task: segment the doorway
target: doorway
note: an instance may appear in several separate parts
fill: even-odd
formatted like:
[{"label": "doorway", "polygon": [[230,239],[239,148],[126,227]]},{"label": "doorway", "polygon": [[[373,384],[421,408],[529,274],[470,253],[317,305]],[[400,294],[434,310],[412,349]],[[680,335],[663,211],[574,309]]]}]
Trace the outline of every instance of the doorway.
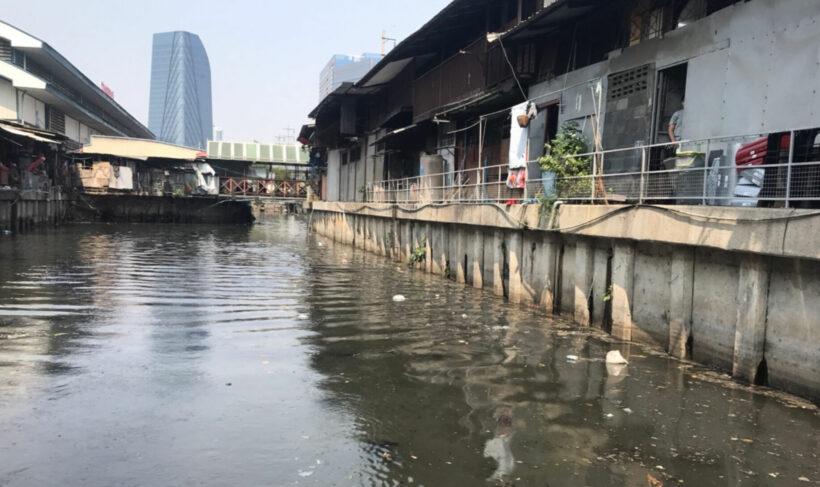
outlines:
[{"label": "doorway", "polygon": [[687,73],[687,64],[683,63],[659,71],[656,86],[656,102],[653,117],[653,132],[652,139],[653,143],[660,143],[671,142],[668,133],[669,122],[673,114],[682,108],[682,103],[685,93]]},{"label": "doorway", "polygon": [[546,119],[544,131],[544,143],[547,144],[551,143],[557,135],[558,130],[559,108],[559,100],[555,100],[542,105],[546,112]]},{"label": "doorway", "polygon": [[[673,142],[669,135],[669,129],[670,121],[675,112],[681,109],[685,94],[687,73],[687,64],[683,63],[657,71],[655,91],[655,100],[652,118],[651,143],[656,144],[665,144]],[[649,177],[646,190],[646,197],[653,199],[657,198],[657,202],[667,202],[678,194],[677,181],[678,174],[664,172]],[[659,145],[649,149],[649,156],[648,167],[649,171],[662,171],[676,168],[677,161],[675,157],[678,147],[670,145]],[[686,132],[680,132],[679,137],[686,139]]]}]

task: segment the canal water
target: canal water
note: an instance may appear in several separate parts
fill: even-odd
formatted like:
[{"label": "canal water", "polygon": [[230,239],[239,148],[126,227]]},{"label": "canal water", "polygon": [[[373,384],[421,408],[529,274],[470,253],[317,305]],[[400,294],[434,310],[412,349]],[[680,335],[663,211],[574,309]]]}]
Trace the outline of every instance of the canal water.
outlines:
[{"label": "canal water", "polygon": [[[492,296],[308,234],[303,221],[285,217],[249,227],[118,225],[76,225],[24,235],[0,236],[0,486],[180,486],[397,485],[428,486],[516,485],[527,486],[648,486],[819,485],[819,414],[812,405],[792,397],[737,385],[719,374],[555,320],[541,312],[507,304]],[[627,367],[606,366],[602,357],[616,348],[630,361]],[[402,303],[391,300],[398,293],[407,297]]]}]

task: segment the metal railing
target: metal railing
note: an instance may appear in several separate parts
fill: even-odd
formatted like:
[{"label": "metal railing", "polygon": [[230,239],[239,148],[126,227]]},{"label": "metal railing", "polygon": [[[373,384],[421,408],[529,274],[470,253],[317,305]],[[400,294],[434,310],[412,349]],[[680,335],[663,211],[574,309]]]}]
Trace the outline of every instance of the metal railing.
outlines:
[{"label": "metal railing", "polygon": [[764,135],[737,136],[648,145],[580,154],[572,157],[584,159],[589,165],[589,174],[569,177],[557,177],[552,173],[542,171],[537,160],[528,161],[524,179],[506,165],[493,165],[377,182],[366,186],[365,201],[410,204],[445,203],[517,203],[553,200],[582,203],[651,203],[728,206],[820,206],[820,129],[779,133],[777,139],[788,135],[788,146],[772,148],[756,155],[749,164],[735,165],[735,156],[740,149],[768,136]]},{"label": "metal railing", "polygon": [[220,177],[219,195],[227,197],[258,197],[288,199],[303,199],[307,197],[307,190],[309,183],[302,180],[278,179],[246,178]]}]

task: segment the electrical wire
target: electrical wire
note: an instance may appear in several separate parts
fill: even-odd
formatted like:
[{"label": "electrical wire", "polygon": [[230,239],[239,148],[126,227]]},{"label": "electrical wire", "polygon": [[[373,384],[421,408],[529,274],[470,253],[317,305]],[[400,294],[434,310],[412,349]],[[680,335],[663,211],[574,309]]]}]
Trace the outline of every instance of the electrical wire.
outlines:
[{"label": "electrical wire", "polygon": [[509,58],[507,54],[506,49],[503,44],[504,43],[499,35],[498,39],[501,49],[505,59],[511,70],[512,75],[521,93],[524,100],[528,99],[527,95],[523,89],[521,84],[516,74],[516,71]]}]

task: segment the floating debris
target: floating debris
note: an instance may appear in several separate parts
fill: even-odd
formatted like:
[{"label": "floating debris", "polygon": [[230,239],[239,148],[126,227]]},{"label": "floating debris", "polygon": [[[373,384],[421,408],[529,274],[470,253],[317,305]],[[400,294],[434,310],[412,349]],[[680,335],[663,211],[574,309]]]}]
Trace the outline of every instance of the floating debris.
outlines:
[{"label": "floating debris", "polygon": [[647,474],[647,482],[649,487],[663,487],[663,483],[654,477],[650,474]]},{"label": "floating debris", "polygon": [[392,299],[395,302],[402,302],[406,300],[406,297],[400,294],[396,294],[398,295],[394,295]]},{"label": "floating debris", "polygon": [[620,365],[621,364],[625,365],[629,363],[626,360],[618,350],[614,350],[608,352],[606,356],[606,363],[611,364],[616,364]]}]

